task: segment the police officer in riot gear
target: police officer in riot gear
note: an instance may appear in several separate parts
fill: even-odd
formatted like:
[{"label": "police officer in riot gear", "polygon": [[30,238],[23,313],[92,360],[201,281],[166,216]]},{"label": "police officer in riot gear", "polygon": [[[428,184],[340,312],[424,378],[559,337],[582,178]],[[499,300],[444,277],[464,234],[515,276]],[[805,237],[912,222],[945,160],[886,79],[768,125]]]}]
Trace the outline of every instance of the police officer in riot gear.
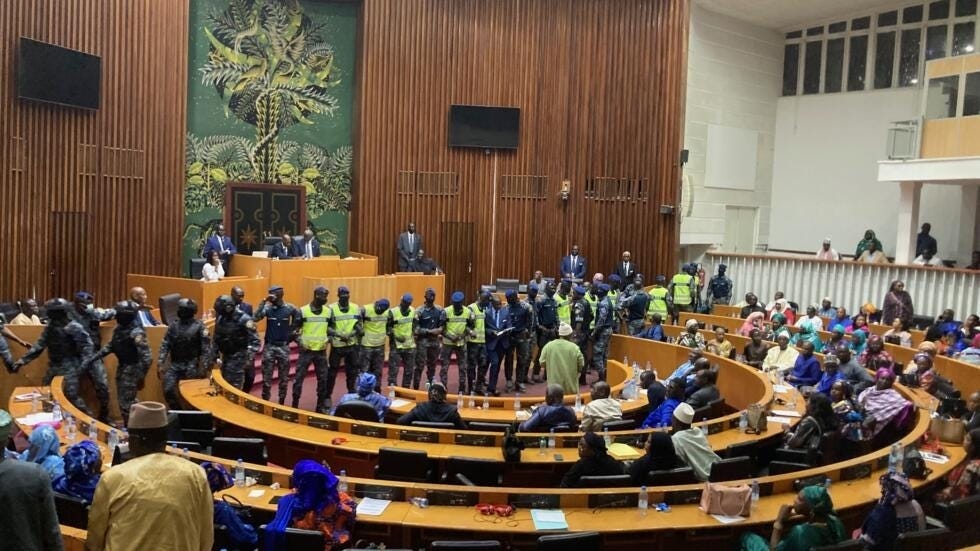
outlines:
[{"label": "police officer in riot gear", "polygon": [[593,364],[598,374],[599,380],[606,381],[606,362],[608,355],[608,347],[615,323],[615,310],[609,297],[610,289],[609,285],[603,283],[598,285],[598,301],[596,305],[596,311],[595,326],[592,334],[593,344]]},{"label": "police officer in riot gear", "polygon": [[[99,350],[102,345],[102,340],[100,332],[100,322],[114,319],[116,314],[114,310],[97,308],[94,304],[94,298],[90,293],[83,291],[78,291],[75,296],[73,306],[68,309],[68,319],[78,322],[88,333],[92,341],[94,350]],[[101,411],[109,412],[109,397],[110,393],[107,374],[103,361],[100,359],[85,367],[93,382]],[[85,376],[83,371],[80,377]]]},{"label": "police officer in riot gear", "polygon": [[145,330],[137,317],[138,306],[130,301],[120,301],[115,306],[115,316],[117,323],[110,341],[91,357],[85,360],[86,366],[93,364],[111,353],[116,355],[118,362],[116,373],[117,398],[124,423],[128,422],[130,408],[137,401],[137,392],[143,385],[144,378],[152,362],[152,357]]},{"label": "police officer in riot gear", "polygon": [[[200,368],[200,361],[210,348],[210,340],[207,329],[203,322],[195,318],[198,308],[193,299],[183,298],[178,301],[177,313],[178,319],[170,323],[159,350],[158,359],[158,376],[162,376],[164,394],[170,409],[182,409],[177,390],[180,380],[206,376]],[[170,366],[165,364],[169,354]]]},{"label": "police officer in riot gear", "polygon": [[558,304],[555,297],[556,291],[556,284],[552,281],[545,282],[544,297],[533,303],[536,309],[537,329],[537,351],[534,362],[531,381],[535,383],[540,383],[544,382],[541,376],[541,365],[539,360],[541,351],[546,344],[557,338],[557,331],[559,323],[558,312]]},{"label": "police officer in riot gear", "polygon": [[[245,381],[245,369],[247,364],[254,361],[254,356],[260,348],[260,342],[256,331],[255,324],[251,317],[237,309],[232,297],[228,295],[222,295],[215,302],[216,319],[214,329],[214,336],[205,366],[210,366],[218,360],[221,370],[222,377],[236,388],[242,389]],[[220,352],[221,358],[217,359]]]}]

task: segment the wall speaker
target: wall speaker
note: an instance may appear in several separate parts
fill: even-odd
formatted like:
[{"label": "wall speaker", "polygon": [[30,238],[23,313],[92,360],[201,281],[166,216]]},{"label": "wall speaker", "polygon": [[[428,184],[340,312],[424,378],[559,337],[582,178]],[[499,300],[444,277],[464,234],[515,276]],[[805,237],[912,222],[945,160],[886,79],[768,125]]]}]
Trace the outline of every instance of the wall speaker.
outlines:
[{"label": "wall speaker", "polygon": [[689,150],[685,149],[681,149],[683,150],[680,153],[680,163],[682,166],[686,164],[688,162],[689,158]]}]

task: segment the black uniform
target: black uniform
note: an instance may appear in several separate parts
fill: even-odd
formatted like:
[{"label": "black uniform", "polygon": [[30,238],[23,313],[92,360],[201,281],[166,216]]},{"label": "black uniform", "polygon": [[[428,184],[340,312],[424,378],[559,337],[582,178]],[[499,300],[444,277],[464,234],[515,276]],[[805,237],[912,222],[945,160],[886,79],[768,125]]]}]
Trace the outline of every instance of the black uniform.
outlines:
[{"label": "black uniform", "polygon": [[234,310],[231,314],[221,313],[216,320],[214,328],[215,332],[208,357],[207,366],[212,365],[220,353],[222,361],[221,368],[222,377],[233,386],[240,389],[244,389],[246,364],[254,361],[254,356],[260,348],[260,342],[252,318],[238,310]]},{"label": "black uniform", "polygon": [[116,355],[118,362],[116,374],[117,396],[121,413],[124,423],[128,421],[129,412],[131,407],[136,401],[137,393],[152,362],[152,357],[146,334],[141,324],[137,320],[125,325],[117,325],[113,332],[110,342],[103,347],[93,356],[86,360],[86,366],[92,365],[111,353]]},{"label": "black uniform", "polygon": [[198,319],[191,318],[173,321],[169,326],[160,347],[158,358],[158,366],[162,367],[169,353],[170,361],[169,368],[163,373],[163,389],[168,406],[172,409],[182,409],[177,390],[180,380],[194,378],[199,378],[205,375],[200,367],[200,359],[206,355],[210,347],[210,340],[206,326]]}]

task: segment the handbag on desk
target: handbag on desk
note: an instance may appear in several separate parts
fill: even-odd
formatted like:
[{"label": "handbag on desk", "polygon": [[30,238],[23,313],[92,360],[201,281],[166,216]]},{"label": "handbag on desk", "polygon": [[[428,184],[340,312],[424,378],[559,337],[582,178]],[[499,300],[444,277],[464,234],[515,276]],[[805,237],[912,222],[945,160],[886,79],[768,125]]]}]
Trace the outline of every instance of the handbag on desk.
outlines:
[{"label": "handbag on desk", "polygon": [[716,483],[706,482],[700,501],[700,508],[708,514],[730,516],[749,516],[751,511],[751,489],[748,485],[732,486]]},{"label": "handbag on desk", "polygon": [[748,406],[747,411],[747,416],[748,426],[745,433],[752,434],[760,434],[767,431],[767,412],[765,407],[757,403],[753,403]]},{"label": "handbag on desk", "polygon": [[930,423],[929,432],[936,437],[942,442],[951,443],[962,444],[966,433],[966,424],[960,419],[938,417],[931,419]]}]

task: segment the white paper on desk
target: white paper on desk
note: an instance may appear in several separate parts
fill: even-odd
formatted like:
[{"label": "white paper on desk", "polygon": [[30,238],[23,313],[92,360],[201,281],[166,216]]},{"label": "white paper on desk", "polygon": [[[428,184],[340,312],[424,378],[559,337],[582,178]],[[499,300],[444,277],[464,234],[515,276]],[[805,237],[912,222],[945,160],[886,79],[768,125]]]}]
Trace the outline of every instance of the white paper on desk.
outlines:
[{"label": "white paper on desk", "polygon": [[258,490],[253,490],[249,492],[248,497],[251,498],[258,498],[265,494],[265,490],[261,489],[256,489]]},{"label": "white paper on desk", "polygon": [[527,411],[523,410],[515,411],[515,415],[518,420],[525,420],[529,419],[530,415]]},{"label": "white paper on desk", "polygon": [[535,509],[535,515],[538,520],[544,522],[566,522],[565,516],[562,510]]},{"label": "white paper on desk", "polygon": [[770,412],[772,416],[787,417],[801,417],[801,414],[795,411],[789,410],[775,410],[775,409]]},{"label": "white paper on desk", "polygon": [[712,514],[711,516],[723,524],[730,524],[744,521],[745,518],[738,516],[728,516],[724,515]]},{"label": "white paper on desk", "polygon": [[14,400],[16,402],[28,402],[32,401],[35,396],[41,397],[41,394],[37,392],[31,392],[22,394],[15,395]]},{"label": "white paper on desk", "polygon": [[774,384],[773,387],[774,392],[779,393],[786,393],[790,392],[791,388],[790,386],[784,385]]},{"label": "white paper on desk", "polygon": [[35,426],[41,423],[51,423],[55,421],[54,416],[52,412],[40,412],[36,413],[33,413],[21,418],[17,418],[17,422],[22,425]]},{"label": "white paper on desk", "polygon": [[390,500],[382,500],[366,497],[357,503],[356,512],[359,515],[374,516],[380,516],[391,502]]},{"label": "white paper on desk", "polygon": [[791,424],[795,419],[785,417],[767,416],[767,423],[776,425]]},{"label": "white paper on desk", "polygon": [[408,405],[411,403],[409,400],[397,398],[393,400],[392,399],[391,406],[389,407],[397,408]]},{"label": "white paper on desk", "polygon": [[929,452],[925,452],[919,451],[920,454],[924,460],[930,462],[940,464],[945,464],[949,462],[949,458],[945,456]]}]

